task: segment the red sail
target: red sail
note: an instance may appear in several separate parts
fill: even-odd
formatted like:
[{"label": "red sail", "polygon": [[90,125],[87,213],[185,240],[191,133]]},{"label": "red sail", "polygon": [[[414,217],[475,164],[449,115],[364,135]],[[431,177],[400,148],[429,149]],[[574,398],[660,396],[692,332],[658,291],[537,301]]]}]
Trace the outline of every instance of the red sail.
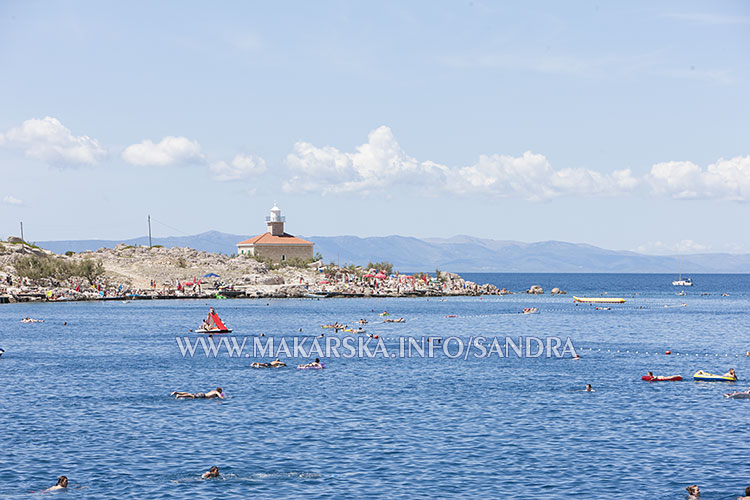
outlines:
[{"label": "red sail", "polygon": [[214,313],[209,315],[218,329],[221,330],[227,330],[227,328],[223,323],[216,313]]}]

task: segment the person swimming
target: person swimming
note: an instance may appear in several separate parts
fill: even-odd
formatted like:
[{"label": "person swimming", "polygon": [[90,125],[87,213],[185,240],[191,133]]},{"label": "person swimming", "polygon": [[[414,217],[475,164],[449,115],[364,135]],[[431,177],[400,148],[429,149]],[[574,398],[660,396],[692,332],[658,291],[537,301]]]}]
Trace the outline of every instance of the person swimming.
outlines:
[{"label": "person swimming", "polygon": [[320,358],[316,358],[314,362],[313,363],[305,364],[298,365],[298,368],[323,368],[323,366],[320,362]]},{"label": "person swimming", "polygon": [[586,384],[585,392],[594,392],[594,390],[592,388],[591,384]]},{"label": "person swimming", "polygon": [[738,396],[743,396],[750,395],[750,388],[749,388],[745,391],[736,391],[732,393],[728,393],[724,395],[727,397],[731,397],[730,398]]},{"label": "person swimming", "polygon": [[45,490],[46,491],[54,491],[58,490],[65,489],[68,487],[68,478],[65,476],[59,476],[57,482],[57,484]]},{"label": "person swimming", "polygon": [[733,369],[732,367],[726,374],[723,375],[726,377],[735,378],[735,379],[737,378],[734,367]]},{"label": "person swimming", "polygon": [[689,495],[689,500],[695,500],[699,498],[700,496],[700,490],[698,486],[696,485],[691,485],[686,487],[686,489]]},{"label": "person swimming", "polygon": [[738,498],[737,500],[750,500],[750,486],[749,486],[745,488],[744,492],[744,496]]},{"label": "person swimming", "polygon": [[287,367],[286,363],[282,362],[277,358],[269,363],[265,363],[255,362],[250,365],[253,368],[274,368]]},{"label": "person swimming", "polygon": [[223,391],[221,387],[217,387],[215,390],[210,391],[206,393],[201,392],[195,393],[190,393],[182,391],[173,391],[170,395],[170,397],[174,395],[176,399],[209,399],[218,398],[222,399],[225,397]]},{"label": "person swimming", "polygon": [[201,476],[202,479],[218,478],[221,475],[217,466],[212,466],[208,471],[204,472]]},{"label": "person swimming", "polygon": [[582,359],[580,355],[579,354],[574,352],[574,353],[571,359],[574,360],[578,360]]}]

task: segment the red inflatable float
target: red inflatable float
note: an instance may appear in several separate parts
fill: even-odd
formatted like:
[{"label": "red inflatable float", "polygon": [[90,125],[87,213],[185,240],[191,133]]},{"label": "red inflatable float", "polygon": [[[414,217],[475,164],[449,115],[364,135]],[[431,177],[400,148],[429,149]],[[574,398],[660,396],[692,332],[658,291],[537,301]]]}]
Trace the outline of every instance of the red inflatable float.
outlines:
[{"label": "red inflatable float", "polygon": [[652,376],[646,375],[642,376],[642,380],[650,382],[667,381],[681,381],[682,377],[678,375],[672,376]]}]

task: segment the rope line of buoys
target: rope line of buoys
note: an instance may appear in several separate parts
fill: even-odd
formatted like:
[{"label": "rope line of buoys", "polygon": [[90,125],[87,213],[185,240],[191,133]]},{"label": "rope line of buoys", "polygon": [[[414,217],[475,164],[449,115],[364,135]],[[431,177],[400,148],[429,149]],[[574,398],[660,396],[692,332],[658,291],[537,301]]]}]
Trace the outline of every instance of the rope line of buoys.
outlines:
[{"label": "rope line of buoys", "polygon": [[[580,312],[626,311],[641,310],[662,310],[661,306],[621,306],[617,305],[613,307],[593,306],[587,306],[556,308],[537,308],[539,312],[569,312],[573,311]],[[511,315],[524,314],[523,311],[508,311],[485,314],[472,314],[468,315],[456,314],[447,314],[443,318],[452,319],[467,319],[491,317]]]},{"label": "rope line of buoys", "polygon": [[635,354],[642,355],[665,356],[701,357],[733,357],[738,358],[747,356],[744,354],[720,353],[697,353],[675,352],[668,350],[663,352],[634,350],[626,349],[608,349],[585,347],[579,347],[580,350],[587,350],[593,352],[603,352],[615,354]]}]

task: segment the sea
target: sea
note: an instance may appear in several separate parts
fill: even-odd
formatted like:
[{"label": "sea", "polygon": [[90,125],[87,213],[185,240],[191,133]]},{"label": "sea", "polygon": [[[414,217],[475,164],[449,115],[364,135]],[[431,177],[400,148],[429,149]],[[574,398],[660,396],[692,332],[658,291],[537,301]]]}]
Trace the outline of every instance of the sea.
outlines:
[{"label": "sea", "polygon": [[[727,399],[723,394],[750,386],[750,275],[692,275],[694,287],[674,287],[672,275],[644,274],[463,274],[465,278],[521,292],[533,285],[543,286],[545,295],[344,299],[251,299],[25,303],[0,305],[0,382],[0,499],[50,498],[42,490],[53,485],[61,474],[69,477],[69,490],[53,494],[66,498],[211,499],[215,498],[368,499],[685,499],[687,485],[699,484],[703,499],[735,499],[750,483],[750,400]],[[353,354],[322,356],[310,346],[348,339],[385,347]],[[276,351],[253,352],[252,346],[303,344],[302,352],[281,353],[289,368],[252,369],[251,362],[268,362]],[[193,334],[211,305],[234,332],[223,337]],[[739,382],[694,382],[696,370],[722,374],[734,367]],[[221,386],[227,398],[175,400],[171,391],[205,392]],[[336,322],[352,325],[364,318],[366,334],[338,333],[320,326]],[[572,296],[625,298],[624,304],[576,305]],[[650,383],[640,380],[647,373],[683,376],[683,381]],[[241,353],[210,349],[231,338],[247,349]],[[478,348],[509,339],[523,351]],[[205,481],[200,475],[214,465],[220,468],[221,477]],[[325,369],[295,369],[319,356]],[[582,359],[573,361],[570,350],[547,349],[557,343],[573,347]],[[24,317],[40,319],[43,323],[22,324]],[[566,295],[549,295],[554,286],[566,291]],[[523,308],[537,308],[538,314],[522,314]],[[401,352],[403,345],[416,347],[413,352]],[[404,323],[384,323],[401,317]]]}]

